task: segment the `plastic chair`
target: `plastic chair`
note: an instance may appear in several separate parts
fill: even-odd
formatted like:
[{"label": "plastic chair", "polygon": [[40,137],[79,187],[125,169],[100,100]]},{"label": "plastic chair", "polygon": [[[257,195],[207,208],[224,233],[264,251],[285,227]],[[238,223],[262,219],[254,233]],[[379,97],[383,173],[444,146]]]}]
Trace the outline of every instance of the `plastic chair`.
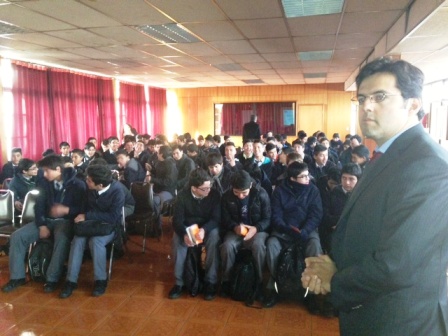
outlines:
[{"label": "plastic chair", "polygon": [[146,243],[147,226],[151,221],[153,214],[153,185],[148,183],[139,182],[135,182],[131,184],[131,193],[136,203],[135,206],[134,213],[126,218],[128,222],[137,224],[138,223],[143,222],[144,227],[142,247],[142,253],[145,253]]},{"label": "plastic chair", "polygon": [[[112,271],[113,262],[115,243],[115,238],[112,242],[111,247],[109,260],[108,279],[110,282]],[[120,224],[123,226],[124,232],[126,232],[125,219],[125,215],[124,206],[122,209],[122,219]],[[117,232],[117,234],[121,234],[121,232]]]},{"label": "plastic chair", "polygon": [[15,193],[10,190],[0,189],[0,227],[4,227],[6,226],[13,225],[14,223],[14,194]]},{"label": "plastic chair", "polygon": [[3,181],[2,188],[3,189],[9,189],[9,186],[12,180],[12,178],[7,178]]}]

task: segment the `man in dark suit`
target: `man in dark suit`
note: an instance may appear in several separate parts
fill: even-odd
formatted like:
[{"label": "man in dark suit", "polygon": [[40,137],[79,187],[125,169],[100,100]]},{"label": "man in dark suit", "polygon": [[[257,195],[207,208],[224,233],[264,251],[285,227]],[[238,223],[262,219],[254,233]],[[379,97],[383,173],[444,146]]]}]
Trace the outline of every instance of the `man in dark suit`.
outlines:
[{"label": "man in dark suit", "polygon": [[419,121],[424,115],[421,98],[424,79],[423,72],[405,61],[382,58],[366,65],[356,78],[359,106],[359,122],[363,134],[375,141],[382,155],[372,158],[346,205],[335,230],[332,245],[332,260],[327,256],[306,259],[307,267],[302,278],[302,284],[315,293],[331,293],[331,302],[340,312],[340,323],[341,335],[448,335],[448,295],[447,291],[448,247],[448,216],[446,210],[448,203],[446,196],[448,192],[448,153],[427,135]]},{"label": "man in dark suit", "polygon": [[257,140],[255,139],[260,139],[261,135],[260,125],[256,123],[257,119],[257,115],[251,115],[250,120],[250,122],[244,124],[243,127],[243,143],[248,139]]}]

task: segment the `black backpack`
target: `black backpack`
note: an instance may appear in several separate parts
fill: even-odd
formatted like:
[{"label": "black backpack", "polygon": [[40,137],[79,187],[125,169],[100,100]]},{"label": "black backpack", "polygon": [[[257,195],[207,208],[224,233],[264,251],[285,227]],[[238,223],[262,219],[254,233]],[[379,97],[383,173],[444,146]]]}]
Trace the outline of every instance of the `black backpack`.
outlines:
[{"label": "black backpack", "polygon": [[45,282],[47,269],[51,259],[53,251],[53,241],[50,239],[39,239],[36,243],[32,248],[29,258],[28,262],[30,275],[33,281],[40,282]]},{"label": "black backpack", "polygon": [[184,284],[186,288],[192,296],[197,296],[202,289],[202,284],[204,276],[204,271],[201,265],[201,261],[202,247],[197,245],[192,247],[188,247],[187,252],[184,269],[183,276]]},{"label": "black backpack", "polygon": [[303,301],[305,291],[301,284],[301,277],[305,267],[304,255],[302,251],[302,247],[300,243],[295,243],[281,250],[278,259],[275,282],[276,290],[281,298]]},{"label": "black backpack", "polygon": [[233,300],[246,302],[251,303],[254,299],[256,294],[257,284],[257,272],[255,262],[250,250],[241,249],[238,253],[235,259],[235,263],[230,276],[230,295]]}]

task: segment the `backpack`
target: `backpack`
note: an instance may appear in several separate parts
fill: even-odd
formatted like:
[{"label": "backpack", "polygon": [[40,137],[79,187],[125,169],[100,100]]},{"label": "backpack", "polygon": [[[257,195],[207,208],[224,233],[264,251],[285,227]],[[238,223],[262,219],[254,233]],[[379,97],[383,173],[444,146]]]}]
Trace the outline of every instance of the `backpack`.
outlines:
[{"label": "backpack", "polygon": [[279,254],[276,272],[275,286],[278,293],[281,298],[285,298],[302,301],[304,296],[305,290],[301,284],[301,277],[305,267],[305,263],[301,245],[300,243],[293,243],[293,244],[283,249]]},{"label": "backpack", "polygon": [[187,252],[184,269],[183,276],[184,284],[186,288],[193,297],[198,295],[198,294],[202,289],[202,283],[204,275],[204,271],[201,265],[201,261],[202,247],[197,245],[192,247],[188,247]]},{"label": "backpack", "polygon": [[230,276],[230,295],[233,300],[247,302],[252,302],[255,298],[257,286],[257,272],[254,259],[250,250],[241,249],[238,253],[235,259],[235,263]]},{"label": "backpack", "polygon": [[50,239],[39,239],[36,243],[32,248],[28,261],[30,275],[33,281],[40,282],[45,282],[47,269],[51,259],[53,251],[53,241]]}]

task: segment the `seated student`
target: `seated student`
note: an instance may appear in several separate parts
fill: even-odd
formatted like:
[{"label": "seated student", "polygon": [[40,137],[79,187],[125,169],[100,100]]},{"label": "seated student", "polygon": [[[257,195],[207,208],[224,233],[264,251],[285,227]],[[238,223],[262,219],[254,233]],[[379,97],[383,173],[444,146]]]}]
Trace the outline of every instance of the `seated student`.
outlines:
[{"label": "seated student", "polygon": [[26,283],[25,274],[25,257],[30,245],[39,239],[53,237],[55,242],[52,257],[47,270],[44,292],[49,293],[55,290],[63,271],[63,266],[68,256],[72,234],[73,219],[80,213],[84,207],[85,193],[86,189],[85,182],[76,178],[76,171],[72,168],[64,168],[64,162],[60,156],[51,155],[44,158],[38,162],[39,168],[43,170],[44,179],[39,182],[38,186],[40,193],[35,206],[35,221],[24,226],[13,233],[10,239],[10,250],[9,259],[10,281],[1,289],[5,292],[9,292]]},{"label": "seated student", "polygon": [[341,151],[342,153],[343,148],[343,143],[340,139],[340,137],[339,133],[334,133],[332,139],[330,140],[330,144],[331,148],[333,148],[338,154],[338,156]]},{"label": "seated student", "polygon": [[158,159],[159,155],[158,155],[160,148],[160,147],[164,145],[163,141],[162,141],[158,139],[154,139],[156,140],[152,140],[149,142],[149,146],[148,148],[150,152],[150,157],[145,165],[146,170],[151,174],[154,174],[155,170],[156,167],[159,161]]},{"label": "seated student", "polygon": [[84,161],[84,158],[85,154],[83,150],[79,149],[74,149],[72,152],[72,165],[75,170],[76,170],[78,178],[83,179],[85,178],[85,172],[87,168],[88,164],[88,162]]},{"label": "seated student", "polygon": [[225,149],[226,145],[228,142],[232,142],[232,140],[230,136],[228,135],[224,135],[224,142],[219,146],[219,150],[222,156],[225,157]]},{"label": "seated student", "polygon": [[150,156],[149,152],[145,150],[145,145],[143,141],[144,140],[138,140],[135,145],[134,152],[134,159],[136,159],[140,164],[145,171],[146,171],[146,169],[145,164],[149,162]]},{"label": "seated student", "polygon": [[267,264],[271,276],[267,285],[267,290],[268,294],[263,306],[267,308],[273,307],[277,302],[278,298],[274,288],[274,281],[276,274],[276,268],[278,257],[282,249],[295,242],[297,242],[303,245],[305,257],[322,255],[322,250],[317,229],[321,221],[323,214],[321,199],[317,188],[314,184],[310,183],[310,175],[306,163],[293,162],[287,168],[287,178],[279,185],[274,190],[271,201],[272,217],[271,224],[272,232],[266,243],[267,249]]},{"label": "seated student", "polygon": [[209,173],[212,178],[212,188],[218,191],[222,196],[226,191],[230,189],[231,184],[231,180],[233,172],[229,168],[229,167],[223,164],[223,158],[220,153],[214,152],[208,154],[206,158],[206,164],[208,168]]},{"label": "seated student", "polygon": [[199,168],[207,169],[205,162],[205,158],[199,148],[196,144],[191,144],[187,145],[187,153],[188,157],[192,159],[194,162],[196,167],[201,167]]},{"label": "seated student", "polygon": [[[286,155],[286,167],[293,162],[298,162],[302,163],[303,161],[303,159],[301,155],[294,151],[290,152]],[[287,178],[287,176],[286,169],[281,175],[277,177],[277,184],[280,184],[283,180]]]},{"label": "seated student", "polygon": [[231,270],[235,262],[235,258],[238,250],[244,247],[251,250],[256,266],[258,278],[257,291],[258,299],[261,299],[262,291],[263,272],[266,256],[266,249],[265,242],[268,237],[268,229],[270,225],[271,211],[269,196],[264,189],[254,185],[251,176],[245,171],[239,171],[232,176],[231,189],[224,194],[221,201],[222,207],[222,215],[221,226],[222,230],[225,235],[220,249],[223,273],[221,292],[223,296],[229,295],[230,286],[229,283]]},{"label": "seated student", "polygon": [[146,172],[135,158],[130,158],[129,154],[125,149],[121,149],[116,152],[118,166],[123,169],[123,173],[120,177],[121,182],[129,189],[130,189],[132,183],[137,182],[143,182],[146,176]]},{"label": "seated student", "polygon": [[263,170],[255,163],[251,163],[250,161],[246,161],[245,166],[244,164],[243,170],[247,172],[253,180],[255,182],[256,186],[263,188],[267,193],[269,197],[270,198],[272,194],[273,188],[271,183],[267,175],[264,170]]},{"label": "seated student", "polygon": [[17,170],[17,174],[14,176],[9,185],[9,189],[14,192],[14,198],[15,200],[14,205],[16,210],[16,214],[20,214],[23,208],[23,204],[26,194],[30,191],[36,188],[36,178],[38,171],[35,161],[23,157],[19,162]]},{"label": "seated student", "polygon": [[254,162],[260,167],[263,165],[271,163],[271,159],[269,157],[265,156],[264,157],[265,145],[260,141],[262,140],[254,140],[253,145]]},{"label": "seated student", "polygon": [[328,148],[323,145],[319,144],[314,147],[313,162],[309,166],[309,172],[313,177],[316,182],[319,178],[327,174],[330,168],[336,166],[334,163],[328,160]]},{"label": "seated student", "polygon": [[219,150],[217,146],[216,146],[212,135],[209,134],[205,139],[203,148],[202,149],[204,155],[207,155],[208,153],[215,152],[219,153]]},{"label": "seated student", "polygon": [[357,146],[352,149],[351,162],[356,163],[364,170],[367,164],[370,160],[370,153],[369,149],[365,146],[364,145],[361,145]]},{"label": "seated student", "polygon": [[169,299],[178,299],[182,294],[184,282],[183,277],[184,268],[188,247],[194,246],[186,232],[186,228],[194,224],[198,225],[199,231],[196,237],[203,241],[206,248],[204,296],[205,300],[212,300],[216,297],[218,278],[219,256],[219,247],[220,243],[219,230],[219,225],[221,218],[221,198],[219,192],[211,188],[211,176],[204,170],[198,167],[190,174],[188,186],[179,192],[174,207],[173,224],[174,232],[172,241],[174,260],[174,270],[175,284],[169,293]]},{"label": "seated student", "polygon": [[328,255],[331,251],[331,238],[344,207],[349,197],[361,176],[362,175],[362,171],[359,165],[355,163],[349,163],[343,167],[341,171],[341,183],[333,188],[330,193],[329,198],[323,198],[322,200],[324,215],[322,222],[319,228],[319,232],[322,246]]},{"label": "seated student", "polygon": [[69,143],[65,141],[64,141],[59,144],[60,154],[61,152],[60,156],[63,159],[64,163],[69,163],[71,162],[70,147]]},{"label": "seated student", "polygon": [[313,136],[309,137],[308,137],[306,142],[305,145],[305,153],[309,155],[311,157],[313,157],[314,149],[314,148],[317,144],[317,138]]},{"label": "seated student", "polygon": [[278,161],[273,163],[275,164],[272,167],[271,175],[270,180],[272,185],[275,186],[282,182],[281,181],[281,176],[286,172],[287,164],[287,157],[289,153],[293,152],[293,149],[289,147],[286,148],[284,148],[278,156]]},{"label": "seated student", "polygon": [[175,161],[178,174],[177,178],[176,189],[180,191],[182,189],[187,185],[190,173],[195,169],[195,165],[194,161],[189,158],[188,156],[183,153],[183,147],[180,145],[174,145],[172,148],[173,152],[172,153],[173,158]]},{"label": "seated student", "polygon": [[335,167],[330,168],[327,173],[327,175],[322,176],[320,179],[316,181],[316,186],[318,187],[321,197],[323,205],[324,203],[325,202],[329,202],[330,194],[333,189],[341,183],[341,170],[340,168],[335,166]]},{"label": "seated student", "polygon": [[238,155],[237,156],[238,160],[243,164],[243,167],[246,160],[247,161],[253,162],[254,160],[254,151],[253,144],[254,144],[252,139],[246,139],[243,144],[243,151]]},{"label": "seated student", "polygon": [[116,153],[119,147],[119,140],[117,137],[113,136],[109,138],[109,149],[104,152],[103,157],[110,166],[108,167],[114,170],[117,166],[117,158]]},{"label": "seated student", "polygon": [[338,153],[330,146],[330,142],[326,137],[322,137],[319,141],[320,144],[324,146],[328,149],[328,160],[332,162],[336,165],[338,164],[339,160]]},{"label": "seated student", "polygon": [[346,164],[351,162],[351,154],[353,149],[358,146],[362,143],[362,138],[358,135],[346,135],[351,137],[349,138],[350,142],[350,146],[341,153],[339,157],[340,164],[343,166]]},{"label": "seated student", "polygon": [[100,150],[101,156],[104,156],[105,153],[109,151],[110,147],[110,142],[109,138],[105,139],[101,142],[101,148]]},{"label": "seated student", "polygon": [[204,137],[201,135],[199,135],[197,139],[197,144],[198,148],[202,150],[203,146],[204,148],[205,141]]},{"label": "seated student", "polygon": [[170,146],[162,145],[158,152],[158,162],[153,172],[147,177],[147,181],[153,183],[154,201],[154,209],[158,224],[161,229],[162,221],[161,213],[164,203],[174,198],[176,194],[176,188],[178,172],[176,166],[174,159],[172,157],[172,152]]},{"label": "seated student", "polygon": [[18,165],[20,161],[22,158],[22,149],[20,148],[13,148],[11,151],[11,161],[9,161],[3,166],[2,171],[0,175],[0,183],[3,183],[5,179],[14,177],[18,170]]},{"label": "seated student", "polygon": [[225,148],[224,165],[228,166],[232,171],[237,171],[242,169],[242,165],[236,157],[237,151],[234,143],[230,141],[225,143]]},{"label": "seated student", "polygon": [[128,154],[130,158],[133,158],[134,156],[134,149],[136,141],[136,140],[135,136],[128,135],[130,136],[126,136],[124,141],[123,148]]},{"label": "seated student", "polygon": [[295,152],[301,155],[303,162],[307,163],[309,165],[312,161],[312,160],[311,156],[305,153],[305,145],[303,144],[299,141],[295,140],[292,144],[292,147]]},{"label": "seated student", "polygon": [[87,163],[91,160],[95,159],[95,158],[99,157],[99,155],[96,151],[96,149],[95,145],[91,142],[87,142],[84,147],[84,162],[88,162]]},{"label": "seated student", "polygon": [[87,141],[87,143],[92,143],[94,146],[96,150],[97,148],[97,143],[98,145],[97,140],[95,137],[89,137]]},{"label": "seated student", "polygon": [[[80,222],[87,220],[96,220],[120,226],[125,197],[118,181],[113,181],[111,172],[107,166],[97,165],[87,167],[87,175],[86,182],[88,187],[86,211],[77,215],[74,220],[75,226]],[[66,282],[59,296],[61,298],[66,298],[72,295],[73,290],[77,288],[77,283],[86,244],[88,242],[93,261],[94,273],[94,287],[92,295],[97,297],[105,293],[107,285],[107,270],[106,245],[114,239],[116,232],[112,232],[111,234],[103,236],[85,237],[75,235],[72,241],[70,250]]]}]

